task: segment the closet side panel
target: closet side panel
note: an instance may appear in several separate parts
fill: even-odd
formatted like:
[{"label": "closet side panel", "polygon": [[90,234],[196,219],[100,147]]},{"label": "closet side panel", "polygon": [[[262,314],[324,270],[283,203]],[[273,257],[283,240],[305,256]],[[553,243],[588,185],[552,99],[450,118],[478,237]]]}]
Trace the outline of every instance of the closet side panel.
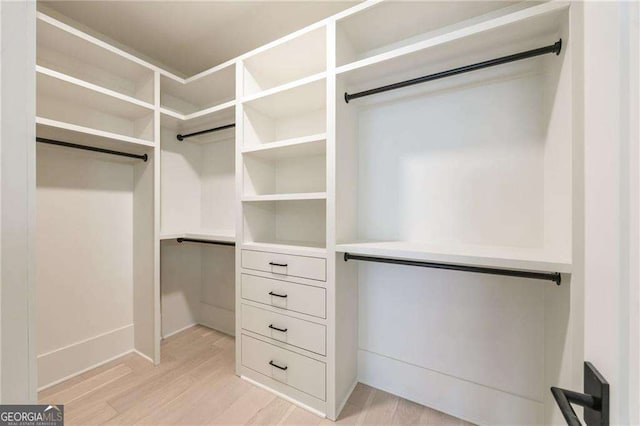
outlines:
[{"label": "closet side panel", "polygon": [[133,278],[133,314],[134,328],[134,345],[136,350],[150,359],[154,360],[155,346],[155,296],[154,259],[155,230],[154,217],[154,170],[156,159],[152,154],[149,162],[139,162],[134,166],[133,221]]},{"label": "closet side panel", "polygon": [[36,391],[33,304],[34,297],[33,260],[33,249],[35,182],[35,72],[35,2],[2,2],[0,9],[1,18],[0,27],[1,54],[0,63],[1,88],[0,145],[1,171],[0,186],[1,224],[0,235],[1,331],[0,354],[1,402],[6,403],[21,403],[34,402],[37,398]]},{"label": "closet side panel", "polygon": [[133,166],[105,159],[101,156],[58,147],[40,146],[38,150],[37,165],[37,226],[36,230],[37,344],[39,387],[45,386],[133,349],[133,186]]}]

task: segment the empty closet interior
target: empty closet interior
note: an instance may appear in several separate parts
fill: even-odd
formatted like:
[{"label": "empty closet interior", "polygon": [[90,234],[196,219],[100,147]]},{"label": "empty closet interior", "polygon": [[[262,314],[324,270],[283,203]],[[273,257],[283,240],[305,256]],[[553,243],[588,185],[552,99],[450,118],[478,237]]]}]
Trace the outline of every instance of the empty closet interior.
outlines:
[{"label": "empty closet interior", "polygon": [[561,418],[548,388],[559,384],[571,388],[583,360],[571,343],[582,327],[570,309],[578,279],[572,273],[575,251],[575,148],[573,29],[576,18],[568,2],[410,2],[378,1],[361,4],[188,78],[179,77],[42,12],[38,13],[37,137],[132,154],[133,158],[42,143],[38,149],[37,271],[39,387],[47,386],[132,350],[159,364],[162,339],[198,323],[236,337],[236,374],[331,419],[336,419],[359,381],[477,424],[551,424]]}]

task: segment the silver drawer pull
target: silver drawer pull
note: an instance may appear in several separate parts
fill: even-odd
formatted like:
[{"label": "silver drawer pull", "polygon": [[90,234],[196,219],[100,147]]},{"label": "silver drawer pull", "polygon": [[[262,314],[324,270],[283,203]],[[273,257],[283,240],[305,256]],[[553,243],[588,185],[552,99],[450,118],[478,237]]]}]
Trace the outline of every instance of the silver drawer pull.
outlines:
[{"label": "silver drawer pull", "polygon": [[271,329],[284,333],[288,331],[288,328],[285,328],[283,329],[273,326],[273,324],[270,324],[268,327]]},{"label": "silver drawer pull", "polygon": [[278,365],[271,360],[270,362],[269,360],[269,364],[272,366],[284,371],[288,369],[288,366],[282,366]]},{"label": "silver drawer pull", "polygon": [[281,294],[275,293],[272,291],[271,290],[268,294],[271,296],[279,297],[282,298],[286,298],[288,297],[287,294]]}]

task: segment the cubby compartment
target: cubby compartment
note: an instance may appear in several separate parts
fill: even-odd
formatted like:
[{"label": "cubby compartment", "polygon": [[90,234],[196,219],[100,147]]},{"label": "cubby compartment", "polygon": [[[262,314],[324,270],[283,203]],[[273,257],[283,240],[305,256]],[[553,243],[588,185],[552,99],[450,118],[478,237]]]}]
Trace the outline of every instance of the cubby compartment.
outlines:
[{"label": "cubby compartment", "polygon": [[235,97],[235,64],[231,64],[218,70],[199,76],[192,77],[184,82],[165,76],[161,76],[161,104],[162,108],[187,116],[202,111],[221,105],[226,104],[233,101]]},{"label": "cubby compartment", "polygon": [[346,17],[337,21],[337,65],[340,66],[379,55],[457,30],[465,30],[475,22],[479,22],[531,6],[534,2],[472,1],[449,2],[445,1],[421,2],[392,2],[377,3],[360,12]]},{"label": "cubby compartment", "polygon": [[323,78],[279,92],[265,96],[255,98],[244,103],[243,113],[244,127],[243,131],[244,137],[243,146],[244,148],[284,141],[289,139],[306,137],[326,132],[326,80]]},{"label": "cubby compartment", "polygon": [[233,128],[179,141],[176,134],[215,127],[233,117],[233,107],[222,114],[185,122],[164,114],[162,115],[161,142],[161,235],[167,239],[179,237],[233,241],[235,233],[233,202],[235,198],[235,140]]},{"label": "cubby compartment", "polygon": [[295,194],[299,196],[326,192],[326,142],[323,138],[297,144],[264,150],[256,150],[243,153],[244,161],[243,195],[247,197],[256,196],[265,196],[279,194],[287,196]]},{"label": "cubby compartment", "polygon": [[[291,82],[326,71],[326,26],[306,32],[252,56],[244,61],[244,67],[243,96],[248,96]],[[291,66],[291,59],[295,57],[295,66]]]},{"label": "cubby compartment", "polygon": [[50,69],[105,88],[147,103],[153,103],[154,77],[153,70],[116,52],[116,49],[92,37],[78,31],[43,14],[38,14],[37,27],[37,64]]},{"label": "cubby compartment", "polygon": [[[484,30],[473,37],[459,40],[342,73],[337,83],[337,158],[356,159],[358,169],[338,159],[337,182],[357,182],[357,188],[340,184],[337,189],[338,241],[338,251],[435,261],[569,272],[571,263],[571,186],[572,118],[570,41],[568,37],[566,5],[543,4],[544,9],[530,9],[516,21]],[[344,102],[344,92],[350,93],[553,44],[561,37],[563,41],[561,55],[549,54]]]},{"label": "cubby compartment", "polygon": [[262,243],[276,245],[319,248],[326,248],[326,200],[287,200],[285,201],[243,201],[243,225],[244,243]]},{"label": "cubby compartment", "polygon": [[42,67],[37,68],[37,116],[53,120],[149,141],[153,141],[153,123],[154,113],[152,108],[117,97],[94,88],[85,86],[74,80]]}]

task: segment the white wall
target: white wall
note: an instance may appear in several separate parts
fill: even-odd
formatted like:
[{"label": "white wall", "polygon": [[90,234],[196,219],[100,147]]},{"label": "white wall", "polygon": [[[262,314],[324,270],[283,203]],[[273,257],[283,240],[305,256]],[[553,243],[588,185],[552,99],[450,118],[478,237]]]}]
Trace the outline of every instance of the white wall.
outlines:
[{"label": "white wall", "polygon": [[36,252],[37,256],[36,281],[39,388],[133,349],[133,165],[104,155],[58,147],[39,146],[37,160],[37,201]]},{"label": "white wall", "polygon": [[0,95],[1,158],[0,215],[1,222],[0,247],[1,258],[0,353],[0,391],[2,403],[25,403],[36,401],[36,381],[35,344],[33,310],[34,283],[33,272],[33,247],[35,184],[35,123],[35,2],[26,1],[4,2],[0,5],[0,34],[1,46],[0,69],[1,80]]},{"label": "white wall", "polygon": [[585,21],[585,79],[584,83],[585,105],[585,360],[593,363],[611,384],[611,424],[638,424],[640,420],[638,344],[640,337],[638,290],[638,169],[640,162],[638,155],[638,64],[639,52],[638,33],[639,9],[636,3],[617,3],[589,2],[584,5]]}]

